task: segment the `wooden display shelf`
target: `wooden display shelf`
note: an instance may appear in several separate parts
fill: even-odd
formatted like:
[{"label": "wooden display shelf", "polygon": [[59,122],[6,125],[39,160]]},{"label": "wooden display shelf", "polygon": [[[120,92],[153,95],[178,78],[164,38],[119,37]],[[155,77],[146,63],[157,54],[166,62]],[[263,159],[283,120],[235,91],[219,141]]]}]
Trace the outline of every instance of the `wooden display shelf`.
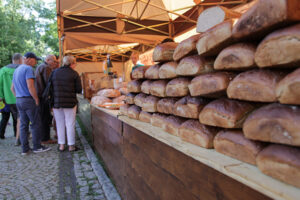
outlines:
[{"label": "wooden display shelf", "polygon": [[[299,199],[300,195],[300,189],[284,183],[261,173],[257,167],[240,161],[224,155],[217,152],[213,149],[207,149],[182,141],[180,138],[167,133],[160,128],[155,127],[150,124],[129,118],[123,115],[119,115],[118,111],[101,108],[92,105],[94,114],[99,116],[94,118],[94,126],[99,120],[101,115],[106,117],[104,118],[111,118],[114,120],[101,119],[101,121],[107,121],[107,124],[100,124],[104,126],[106,125],[114,129],[115,124],[119,121],[123,123],[122,128],[116,129],[112,134],[116,136],[110,136],[109,133],[99,133],[100,127],[93,134],[103,134],[108,135],[103,138],[116,137],[115,139],[110,139],[112,145],[114,145],[114,151],[118,152],[111,156],[116,158],[114,159],[110,157],[106,160],[113,162],[118,162],[118,166],[124,166],[124,171],[121,173],[118,168],[115,173],[113,167],[111,168],[111,175],[117,173],[118,178],[123,173],[129,176],[132,181],[131,184],[138,182],[142,185],[145,191],[151,191],[152,185],[146,181],[136,179],[131,175],[132,171],[127,163],[135,162],[129,156],[134,152],[128,153],[130,144],[128,139],[137,137],[135,140],[140,147],[143,147],[143,141],[148,137],[153,139],[152,142],[148,139],[150,143],[157,141],[154,146],[158,147],[159,143],[167,145],[169,147],[170,155],[181,156],[175,153],[177,151],[196,161],[199,161],[199,167],[194,163],[192,168],[212,171],[216,169],[215,175],[216,180],[224,179],[225,177],[221,178],[221,175],[217,175],[218,172],[231,178],[237,182],[232,182],[229,180],[228,184],[234,184],[230,187],[237,187],[236,183],[240,183],[259,192],[264,195],[273,199],[283,199],[288,200]],[[120,191],[121,185],[118,187],[120,192],[125,194],[125,199],[134,199],[133,196],[139,194],[134,194],[129,188]],[[152,157],[159,163],[152,165],[154,166],[161,165],[163,161],[156,157]],[[133,168],[136,170],[140,169],[142,163],[136,163]],[[238,194],[232,194],[237,196],[228,199],[234,199],[243,196],[243,192]],[[220,182],[212,183],[207,182],[208,185],[206,189],[208,189],[210,184],[220,184]],[[246,195],[251,194],[251,191],[245,189]],[[168,148],[162,147],[161,151],[167,151]],[[141,170],[140,176],[147,172]],[[260,199],[261,197],[253,196],[253,199]],[[123,176],[122,183],[127,183]],[[206,170],[200,165],[207,166]],[[142,136],[141,133],[144,133],[147,137]],[[233,193],[237,192],[234,188]],[[122,146],[116,146],[117,143]],[[148,162],[147,159],[142,162]],[[124,159],[122,163],[120,159]],[[153,152],[149,152],[148,153],[153,154]],[[180,161],[178,160],[179,164],[181,165]],[[223,193],[223,195],[229,195],[224,193]],[[160,151],[158,148],[156,151]],[[155,194],[159,196],[161,194]],[[120,150],[115,150],[117,148]]]},{"label": "wooden display shelf", "polygon": [[213,149],[208,149],[202,148],[192,144],[182,141],[179,137],[169,134],[161,129],[162,128],[155,127],[150,124],[142,122],[137,120],[131,119],[126,116],[119,116],[118,118],[125,123],[130,125],[150,136],[166,144],[204,164],[236,180],[268,196],[275,199],[294,200],[299,199],[300,195],[300,189],[284,183],[268,176],[259,171],[257,167],[240,161],[224,155],[217,152]]}]

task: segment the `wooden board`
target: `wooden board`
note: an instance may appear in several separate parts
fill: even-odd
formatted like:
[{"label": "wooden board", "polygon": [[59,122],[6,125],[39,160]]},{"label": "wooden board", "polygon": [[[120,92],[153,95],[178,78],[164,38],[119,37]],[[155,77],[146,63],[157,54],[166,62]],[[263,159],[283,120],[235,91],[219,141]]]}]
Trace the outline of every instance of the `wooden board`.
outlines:
[{"label": "wooden board", "polygon": [[102,157],[109,172],[109,173],[116,184],[117,188],[123,199],[190,199],[271,199],[297,199],[300,195],[300,189],[294,187],[283,183],[261,173],[257,167],[250,165],[218,153],[214,150],[205,149],[188,143],[183,141],[178,137],[168,134],[158,127],[154,127],[149,124],[118,115],[118,111],[113,112],[109,110],[92,106],[92,115],[93,133],[95,138],[94,142],[96,150]]},{"label": "wooden board", "polygon": [[[131,119],[125,116],[120,116],[119,119],[125,123],[154,138],[176,150],[181,152],[205,165],[210,167],[218,171],[223,174],[228,176],[235,180],[248,186],[272,198],[277,199],[299,199],[300,193],[300,189],[284,183],[265,175],[259,171],[257,167],[251,165],[223,155],[219,153],[214,150],[205,149],[188,143],[183,141],[178,137],[169,134],[165,132],[160,128],[151,126],[150,124]],[[190,166],[187,163],[186,166]],[[160,154],[163,156],[161,151]],[[125,131],[124,134],[125,137]]]},{"label": "wooden board", "polygon": [[93,128],[94,146],[96,151],[101,157],[105,163],[106,167],[108,170],[109,174],[112,178],[116,184],[118,190],[121,194],[123,193],[124,177],[125,172],[124,171],[124,163],[122,155],[123,153],[123,149],[122,126],[122,122],[117,119],[117,118],[102,111],[96,107],[92,105],[92,122]]},{"label": "wooden board", "polygon": [[[269,198],[240,183],[205,165],[161,142],[152,137],[142,133],[133,127],[124,123],[124,156],[131,164],[137,173],[136,175],[140,176],[149,187],[152,188],[153,193],[148,192],[149,196],[145,196],[145,192],[141,199],[158,199],[154,197],[157,196],[161,199],[187,199],[191,200],[196,199],[263,199],[269,199]],[[126,181],[135,182],[129,176]],[[135,191],[143,190],[143,188],[137,187]]]}]

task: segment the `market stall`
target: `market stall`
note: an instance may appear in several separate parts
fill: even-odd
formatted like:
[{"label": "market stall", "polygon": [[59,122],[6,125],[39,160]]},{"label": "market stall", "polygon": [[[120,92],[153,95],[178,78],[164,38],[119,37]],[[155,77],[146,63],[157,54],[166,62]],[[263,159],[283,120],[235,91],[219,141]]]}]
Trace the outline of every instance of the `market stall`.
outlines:
[{"label": "market stall", "polygon": [[[128,82],[126,90],[121,91],[117,88],[100,90],[92,99],[90,108],[92,133],[95,150],[101,155],[110,175],[115,182],[119,192],[124,199],[298,199],[300,195],[300,142],[299,138],[300,96],[298,88],[300,58],[298,53],[300,49],[299,13],[300,3],[295,0],[225,1],[197,1],[177,18],[168,18],[173,26],[169,25],[169,36],[173,37],[197,25],[188,23],[198,19],[197,26],[198,33],[190,36],[179,42],[155,42],[152,57],[155,65],[140,67],[132,72],[132,81]],[[136,17],[141,21],[147,11],[147,6],[157,7],[157,2],[134,1],[131,14],[138,10],[140,4],[144,6]],[[95,7],[84,8],[88,11],[101,8],[112,11],[105,6],[94,2]],[[179,26],[174,25],[179,18],[187,21]],[[125,14],[127,9],[121,9],[124,18],[131,18]],[[151,13],[154,18],[165,13]],[[79,98],[86,105],[90,105],[83,98]],[[112,106],[111,102],[122,100]],[[120,110],[110,110],[105,108],[115,109],[120,106]],[[236,7],[232,6],[240,3],[243,5]],[[210,7],[217,4],[222,6]],[[188,20],[187,15],[193,17]]]}]

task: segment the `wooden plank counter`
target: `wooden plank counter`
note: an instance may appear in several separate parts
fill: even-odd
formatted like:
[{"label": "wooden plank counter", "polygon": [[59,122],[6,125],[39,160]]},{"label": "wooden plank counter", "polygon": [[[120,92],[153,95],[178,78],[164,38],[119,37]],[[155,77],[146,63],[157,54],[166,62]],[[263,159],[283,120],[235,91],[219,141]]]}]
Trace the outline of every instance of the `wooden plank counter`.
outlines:
[{"label": "wooden plank counter", "polygon": [[294,187],[274,179],[261,173],[256,167],[218,153],[214,150],[205,149],[188,143],[183,141],[178,137],[168,134],[158,127],[154,127],[147,123],[141,122],[118,114],[118,112],[92,106],[92,116],[93,132],[95,140],[94,144],[98,153],[101,155],[123,199],[215,199],[299,199],[300,195],[300,189]]}]

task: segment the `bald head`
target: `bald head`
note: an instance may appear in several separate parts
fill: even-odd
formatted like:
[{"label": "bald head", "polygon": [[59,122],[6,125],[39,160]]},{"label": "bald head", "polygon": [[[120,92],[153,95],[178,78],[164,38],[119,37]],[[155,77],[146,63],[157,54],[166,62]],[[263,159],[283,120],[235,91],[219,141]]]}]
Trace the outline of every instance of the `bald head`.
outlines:
[{"label": "bald head", "polygon": [[50,67],[54,69],[55,67],[56,69],[57,64],[57,60],[55,55],[47,55],[45,61]]}]

